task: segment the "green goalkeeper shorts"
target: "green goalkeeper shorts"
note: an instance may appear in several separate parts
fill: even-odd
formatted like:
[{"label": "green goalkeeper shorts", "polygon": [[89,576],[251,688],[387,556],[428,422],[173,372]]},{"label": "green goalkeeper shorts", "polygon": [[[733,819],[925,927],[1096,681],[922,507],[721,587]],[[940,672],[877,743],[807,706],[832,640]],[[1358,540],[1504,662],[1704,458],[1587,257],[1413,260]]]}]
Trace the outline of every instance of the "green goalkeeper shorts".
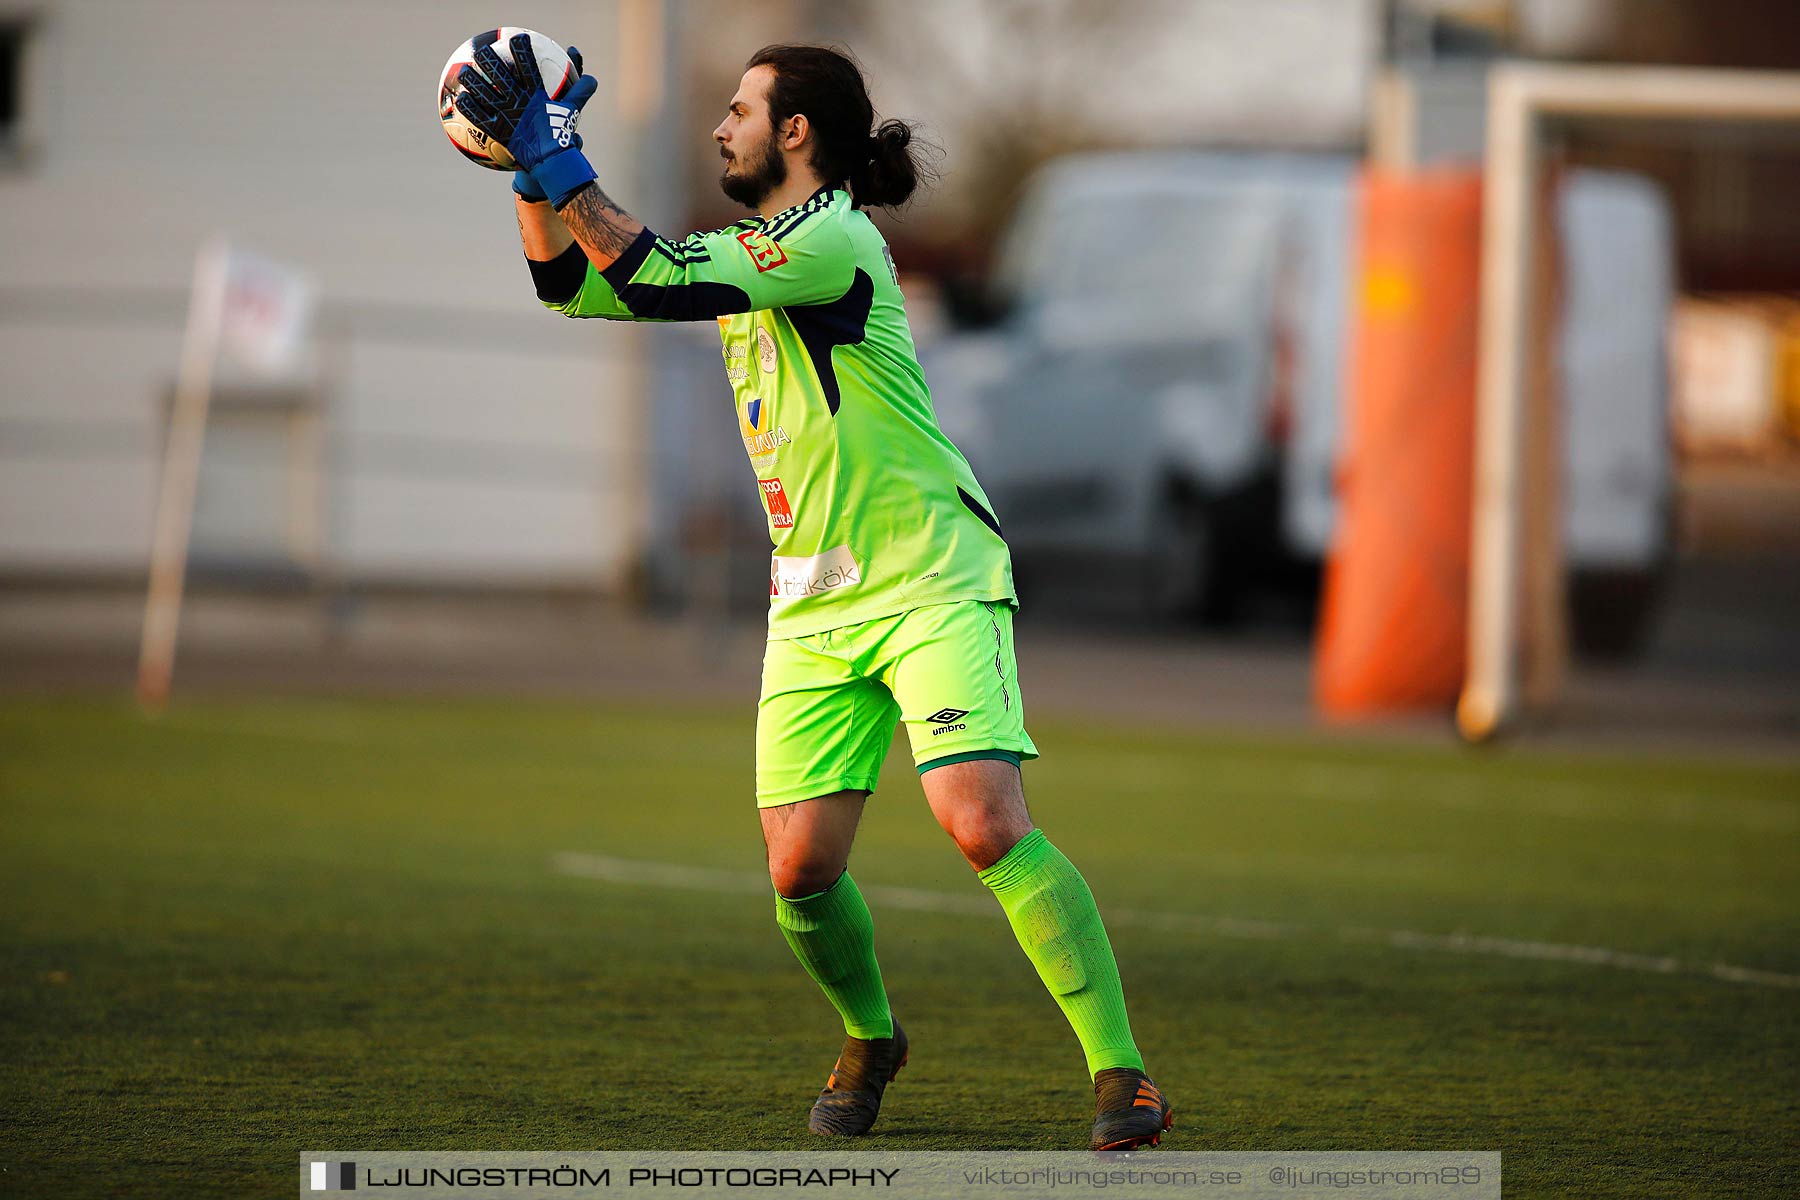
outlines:
[{"label": "green goalkeeper shorts", "polygon": [[774,807],[847,790],[873,791],[898,720],[905,722],[919,771],[979,757],[1018,761],[1039,757],[1024,727],[1012,633],[1013,609],[1005,602],[962,601],[928,606],[885,618],[767,644],[758,714],[756,782],[758,807]]}]

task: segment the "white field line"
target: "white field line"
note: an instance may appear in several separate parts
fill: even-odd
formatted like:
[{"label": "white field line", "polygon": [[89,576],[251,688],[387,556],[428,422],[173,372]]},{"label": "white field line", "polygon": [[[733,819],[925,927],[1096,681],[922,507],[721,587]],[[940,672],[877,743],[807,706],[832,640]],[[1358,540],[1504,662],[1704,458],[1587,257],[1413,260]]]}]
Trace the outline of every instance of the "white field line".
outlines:
[{"label": "white field line", "polygon": [[[1800,990],[1800,975],[1740,967],[1722,963],[1696,964],[1668,956],[1647,955],[1597,947],[1467,934],[1440,934],[1356,926],[1324,927],[1203,915],[1110,908],[1103,914],[1108,925],[1206,933],[1231,938],[1280,939],[1322,934],[1350,941],[1376,942],[1393,948],[1601,966],[1659,974],[1696,974],[1734,983]],[[769,879],[761,874],[560,851],[551,857],[551,867],[556,873],[611,882],[772,897]],[[872,905],[917,911],[991,917],[1001,914],[997,904],[989,898],[905,887],[858,885]]]}]

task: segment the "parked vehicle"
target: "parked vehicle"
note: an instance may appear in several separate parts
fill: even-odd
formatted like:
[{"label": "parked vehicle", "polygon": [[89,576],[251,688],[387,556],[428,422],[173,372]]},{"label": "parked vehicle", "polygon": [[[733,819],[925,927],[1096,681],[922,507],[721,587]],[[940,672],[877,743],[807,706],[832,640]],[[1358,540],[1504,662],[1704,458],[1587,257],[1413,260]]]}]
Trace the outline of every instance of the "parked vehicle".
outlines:
[{"label": "parked vehicle", "polygon": [[[1070,156],[1039,173],[1008,230],[987,295],[992,322],[940,342],[927,365],[942,423],[971,459],[1006,528],[1022,578],[1096,589],[1157,617],[1228,618],[1248,586],[1314,580],[1335,526],[1345,344],[1352,294],[1355,160],[1347,157],[1189,152],[1139,152]],[[1597,616],[1615,643],[1626,626],[1637,641],[1667,544],[1671,469],[1666,427],[1664,322],[1672,299],[1669,218],[1660,193],[1637,177],[1573,171],[1560,196],[1565,286],[1560,352],[1567,435],[1566,543],[1576,579],[1603,578],[1608,602]]]}]

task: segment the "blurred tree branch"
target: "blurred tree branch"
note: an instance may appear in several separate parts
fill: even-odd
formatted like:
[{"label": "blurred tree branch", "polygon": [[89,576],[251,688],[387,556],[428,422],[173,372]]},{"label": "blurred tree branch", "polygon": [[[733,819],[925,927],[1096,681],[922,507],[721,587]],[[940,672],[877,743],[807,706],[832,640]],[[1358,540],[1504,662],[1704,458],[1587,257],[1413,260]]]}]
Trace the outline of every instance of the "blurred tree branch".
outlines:
[{"label": "blurred tree branch", "polygon": [[868,67],[877,90],[887,78],[902,78],[910,89],[955,98],[949,109],[961,117],[954,128],[927,131],[944,142],[953,177],[947,182],[967,216],[960,241],[990,247],[1033,170],[1048,159],[1087,146],[1136,142],[1136,131],[1108,127],[1105,114],[1108,86],[1129,85],[1135,48],[1156,31],[1176,0],[1134,0],[1101,5],[1089,0],[921,0],[902,6],[880,0],[852,0],[839,8],[838,21]]}]

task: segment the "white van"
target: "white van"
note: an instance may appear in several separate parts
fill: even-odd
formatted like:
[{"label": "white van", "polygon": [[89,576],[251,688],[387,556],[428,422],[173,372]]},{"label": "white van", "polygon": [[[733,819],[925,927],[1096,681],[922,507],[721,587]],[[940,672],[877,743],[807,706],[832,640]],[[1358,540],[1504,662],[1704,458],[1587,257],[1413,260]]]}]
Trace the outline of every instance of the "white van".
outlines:
[{"label": "white van", "polygon": [[[1025,584],[1052,575],[1061,587],[1090,587],[1158,615],[1226,618],[1249,585],[1314,578],[1333,531],[1353,253],[1355,160],[1348,157],[1194,152],[1134,152],[1072,156],[1036,176],[1004,240],[988,294],[992,322],[937,343],[925,363],[942,424],[968,455],[998,510]],[[1665,323],[1672,301],[1671,234],[1666,202],[1652,184],[1633,176],[1574,170],[1559,195],[1564,267],[1560,370],[1567,411],[1566,533],[1580,645],[1623,650],[1640,640],[1669,541],[1671,458],[1667,435]]]}]

